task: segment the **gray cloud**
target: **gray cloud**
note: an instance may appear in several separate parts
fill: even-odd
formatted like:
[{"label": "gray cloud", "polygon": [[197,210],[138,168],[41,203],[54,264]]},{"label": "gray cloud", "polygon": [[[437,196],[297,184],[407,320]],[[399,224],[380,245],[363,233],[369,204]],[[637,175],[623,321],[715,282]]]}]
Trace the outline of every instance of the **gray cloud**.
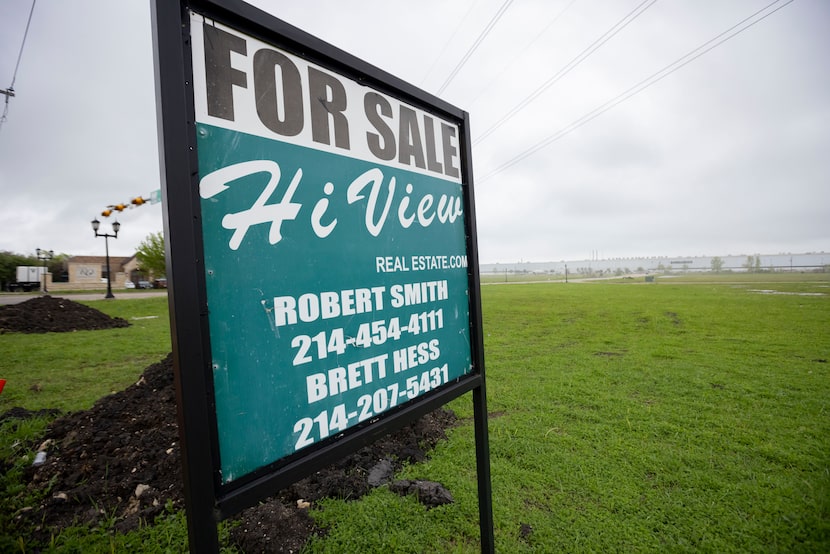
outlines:
[{"label": "gray cloud", "polygon": [[[473,149],[481,261],[584,259],[595,252],[609,256],[798,252],[830,249],[830,163],[830,67],[823,60],[830,47],[830,5],[821,0],[798,0],[653,86],[487,180],[481,178],[768,3],[756,0],[712,3],[660,1]],[[37,5],[6,122],[0,132],[0,249],[32,253],[37,246],[75,254],[100,253],[102,246],[93,237],[88,222],[108,204],[149,192],[159,187],[149,5],[144,1],[81,0],[70,3],[41,1]],[[300,2],[257,0],[255,5],[432,93],[438,89],[501,4],[501,0],[346,3],[320,0]],[[564,66],[638,3],[613,1],[576,3],[539,1],[515,2],[444,92],[445,99],[471,112],[474,139]],[[0,28],[0,88],[9,85],[28,10],[28,2],[7,2]],[[161,230],[161,208],[155,204],[121,214],[122,232],[112,251],[129,255],[148,233]]]}]

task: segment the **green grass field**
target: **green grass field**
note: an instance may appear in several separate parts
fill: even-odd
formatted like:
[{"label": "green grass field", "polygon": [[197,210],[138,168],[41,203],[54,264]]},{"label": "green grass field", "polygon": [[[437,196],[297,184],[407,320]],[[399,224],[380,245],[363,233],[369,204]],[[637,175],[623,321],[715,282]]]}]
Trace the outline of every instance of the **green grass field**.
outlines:
[{"label": "green grass field", "polygon": [[[654,285],[640,279],[592,282],[485,285],[482,290],[496,548],[497,552],[830,552],[830,282],[828,274],[660,277]],[[160,359],[170,349],[165,299],[131,300],[89,302],[102,311],[125,318],[159,315],[157,319],[135,319],[131,328],[66,334],[0,336],[0,377],[9,381],[0,398],[0,413],[11,407],[85,409],[101,396],[133,383],[145,366]],[[467,395],[450,404],[462,420],[426,462],[408,467],[399,477],[431,479],[445,484],[457,502],[427,511],[412,498],[402,498],[381,487],[359,501],[328,500],[311,513],[330,532],[308,545],[308,552],[475,552],[479,551],[472,404]],[[55,543],[70,551],[128,551],[124,544],[143,542],[146,552],[178,551],[186,534],[181,516],[173,516],[124,540],[102,531],[72,530]],[[19,445],[28,437],[37,437],[46,422],[35,422],[11,433],[8,425],[0,429],[0,458],[12,462],[0,490],[0,509],[10,515],[23,503],[18,471],[26,454]],[[6,546],[20,544],[9,515],[0,516]]]}]

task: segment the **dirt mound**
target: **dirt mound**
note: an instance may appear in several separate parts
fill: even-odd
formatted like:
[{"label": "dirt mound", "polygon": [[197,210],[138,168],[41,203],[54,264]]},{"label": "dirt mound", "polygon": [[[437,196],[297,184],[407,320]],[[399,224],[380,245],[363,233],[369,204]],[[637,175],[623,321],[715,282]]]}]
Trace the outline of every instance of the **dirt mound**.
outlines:
[{"label": "dirt mound", "polygon": [[13,407],[0,415],[0,424],[8,420],[26,420],[38,417],[47,417],[54,418],[61,414],[60,410],[54,409],[44,409],[31,411],[21,407]]},{"label": "dirt mound", "polygon": [[[23,511],[17,516],[22,525],[32,525],[34,541],[44,544],[64,527],[78,523],[95,525],[116,517],[116,530],[125,532],[136,528],[141,522],[150,523],[170,503],[177,508],[184,506],[173,377],[172,356],[162,361],[147,368],[138,382],[121,392],[102,398],[90,410],[67,415],[52,422],[40,450],[46,452],[45,462],[29,469],[30,488],[50,490],[50,495],[39,505]],[[370,491],[369,474],[374,473],[374,485],[380,484],[373,469],[380,462],[395,471],[404,463],[421,461],[438,440],[445,438],[445,428],[456,422],[453,412],[437,410],[392,435],[388,436],[279,493],[269,501],[248,509],[235,518],[240,523],[231,530],[231,540],[245,552],[297,552],[312,533],[319,533],[304,506],[323,497],[358,498]]]},{"label": "dirt mound", "polygon": [[46,295],[39,297],[33,298],[22,303],[0,307],[0,334],[13,332],[26,333],[66,332],[82,330],[95,330],[126,327],[131,324],[122,318],[113,318],[97,310],[64,298],[57,298]]}]

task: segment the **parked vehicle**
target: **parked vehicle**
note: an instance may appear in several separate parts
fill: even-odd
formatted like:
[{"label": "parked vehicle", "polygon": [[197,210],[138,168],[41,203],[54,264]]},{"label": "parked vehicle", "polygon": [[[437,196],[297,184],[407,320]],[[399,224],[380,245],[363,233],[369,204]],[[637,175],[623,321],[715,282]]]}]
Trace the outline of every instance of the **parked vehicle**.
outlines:
[{"label": "parked vehicle", "polygon": [[137,287],[140,289],[150,289],[152,288],[152,284],[148,281],[139,281]]},{"label": "parked vehicle", "polygon": [[39,266],[17,266],[16,271],[16,281],[8,285],[9,291],[22,291],[29,292],[34,290],[38,290],[42,286],[43,276],[46,272],[46,268]]},{"label": "parked vehicle", "polygon": [[128,289],[134,289],[136,288],[136,284],[132,281],[129,281],[129,280],[125,282],[125,288]]}]

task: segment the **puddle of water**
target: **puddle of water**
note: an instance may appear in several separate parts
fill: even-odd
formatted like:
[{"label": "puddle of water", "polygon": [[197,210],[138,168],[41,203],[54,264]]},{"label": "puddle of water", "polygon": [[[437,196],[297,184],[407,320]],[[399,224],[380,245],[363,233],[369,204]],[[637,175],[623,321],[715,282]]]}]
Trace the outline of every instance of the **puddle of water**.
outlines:
[{"label": "puddle of water", "polygon": [[781,295],[809,296],[825,296],[825,293],[817,292],[795,292],[779,291],[767,289],[749,289],[749,292],[752,292],[760,294]]}]

